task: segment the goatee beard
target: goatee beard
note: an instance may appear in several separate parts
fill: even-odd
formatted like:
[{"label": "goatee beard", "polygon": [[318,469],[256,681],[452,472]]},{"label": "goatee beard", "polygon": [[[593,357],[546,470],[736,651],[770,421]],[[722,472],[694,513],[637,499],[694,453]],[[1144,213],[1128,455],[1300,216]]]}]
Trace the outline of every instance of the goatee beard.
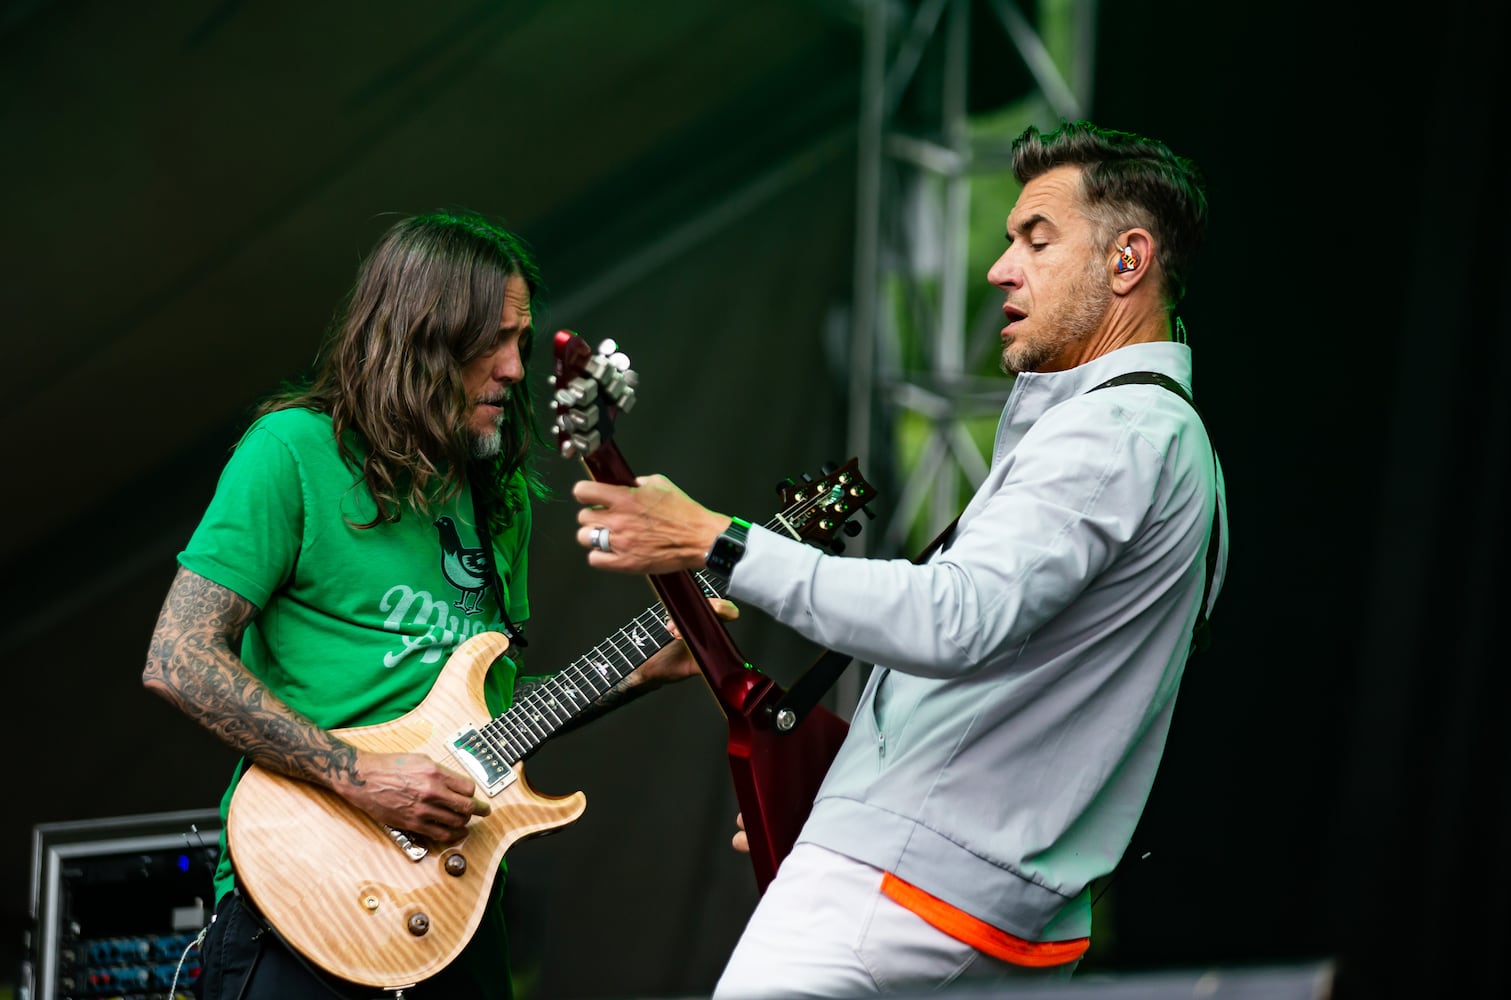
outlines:
[{"label": "goatee beard", "polygon": [[491,459],[497,457],[501,450],[502,440],[501,430],[494,429],[483,433],[473,433],[471,441],[471,454],[473,458],[482,459]]}]

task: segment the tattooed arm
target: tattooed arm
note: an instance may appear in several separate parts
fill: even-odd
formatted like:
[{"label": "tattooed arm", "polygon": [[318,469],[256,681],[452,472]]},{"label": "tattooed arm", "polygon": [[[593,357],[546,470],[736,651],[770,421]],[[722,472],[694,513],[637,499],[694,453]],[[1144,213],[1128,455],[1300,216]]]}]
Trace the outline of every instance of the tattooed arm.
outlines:
[{"label": "tattooed arm", "polygon": [[444,841],[455,840],[473,813],[486,814],[489,806],[473,797],[473,782],[419,754],[383,754],[360,751],[312,723],[281,700],[244,665],[237,654],[244,631],[259,609],[244,597],[181,567],[167,595],[153,634],[143,678],[144,685],[258,765],[328,788],[382,823]]}]

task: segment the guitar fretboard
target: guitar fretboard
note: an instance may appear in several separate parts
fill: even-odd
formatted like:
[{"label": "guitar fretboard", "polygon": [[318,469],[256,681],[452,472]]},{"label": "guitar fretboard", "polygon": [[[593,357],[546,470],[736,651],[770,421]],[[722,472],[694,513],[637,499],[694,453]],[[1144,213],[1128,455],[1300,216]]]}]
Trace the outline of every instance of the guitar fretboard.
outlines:
[{"label": "guitar fretboard", "polygon": [[[479,749],[507,765],[522,761],[658,651],[671,643],[672,637],[667,625],[669,613],[660,601],[635,617],[632,621],[542,683],[478,731],[476,738],[483,744]],[[802,536],[793,523],[804,523],[840,495],[818,488],[767,522],[766,528],[796,538]],[[692,574],[706,597],[722,597],[728,582],[706,569]]]},{"label": "guitar fretboard", "polygon": [[[517,703],[482,728],[480,734],[504,762],[522,761],[657,652],[674,641],[667,625],[668,611],[658,602],[520,699]],[[708,597],[722,597],[724,581],[710,572],[695,574]]]}]

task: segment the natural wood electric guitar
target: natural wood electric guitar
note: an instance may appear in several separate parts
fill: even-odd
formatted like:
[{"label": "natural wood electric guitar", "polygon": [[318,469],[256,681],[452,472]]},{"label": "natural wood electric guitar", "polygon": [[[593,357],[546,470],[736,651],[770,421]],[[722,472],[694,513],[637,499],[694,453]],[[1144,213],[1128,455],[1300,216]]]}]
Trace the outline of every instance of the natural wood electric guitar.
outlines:
[{"label": "natural wood electric guitar", "polygon": [[[582,792],[556,797],[539,794],[525,780],[522,761],[654,653],[671,642],[666,608],[656,603],[497,717],[490,717],[484,697],[484,676],[509,645],[503,633],[484,632],[456,648],[420,706],[389,723],[334,731],[339,738],[363,751],[421,753],[468,774],[493,808],[488,816],[474,817],[460,843],[438,846],[407,832],[385,827],[323,788],[255,766],[248,768],[233,793],[227,820],[228,844],[239,884],[286,942],[316,965],[341,978],[369,986],[391,989],[412,985],[438,973],[463,950],[481,920],[500,861],[515,841],[553,831],[578,819],[587,804]],[[828,476],[783,490],[784,509],[769,526],[800,524],[802,538],[827,543],[855,508],[844,484],[860,481],[852,462]],[[723,582],[707,573],[697,582],[703,593],[716,597]]]},{"label": "natural wood electric guitar", "polygon": [[[746,661],[705,600],[692,574],[683,572],[649,576],[651,583],[676,622],[729,724],[727,753],[759,891],[764,892],[801,831],[822,780],[849,728],[847,723],[817,704],[798,717],[782,709],[787,691]],[[606,340],[597,353],[570,330],[555,334],[555,397],[557,434],[564,456],[580,458],[594,479],[619,485],[635,485],[635,477],[612,437],[617,417],[634,403],[636,378],[614,343]],[[832,505],[805,518],[829,529],[874,498],[874,490],[847,467],[836,474],[839,493]],[[801,525],[779,517],[771,530],[802,538]]]}]

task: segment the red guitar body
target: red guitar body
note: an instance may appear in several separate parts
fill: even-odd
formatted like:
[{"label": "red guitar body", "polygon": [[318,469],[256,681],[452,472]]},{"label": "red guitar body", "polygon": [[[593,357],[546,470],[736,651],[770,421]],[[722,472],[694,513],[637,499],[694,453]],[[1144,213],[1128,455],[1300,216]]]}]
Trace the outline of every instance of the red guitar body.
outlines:
[{"label": "red guitar body", "polygon": [[[759,890],[763,892],[796,842],[826,772],[848,731],[848,723],[821,706],[814,706],[792,730],[783,733],[774,726],[775,709],[786,691],[751,667],[727,679],[728,691],[714,690],[729,723],[728,756],[737,798],[747,832]],[[706,666],[704,675],[714,684]]]},{"label": "red guitar body", "polygon": [[[783,860],[795,844],[823,778],[848,730],[848,722],[816,705],[788,731],[779,730],[775,717],[786,690],[745,661],[691,573],[679,572],[648,577],[702,671],[729,723],[728,756],[738,803],[748,837],[758,888],[763,893]],[[565,452],[578,454],[594,480],[620,485],[635,486],[635,475],[610,437],[612,428],[599,424],[586,448],[578,435],[575,447],[568,443],[569,432],[559,429]],[[560,330],[555,336],[558,408],[572,405],[560,395],[569,382],[586,377],[602,381],[589,346],[573,332]],[[871,498],[870,487],[857,477],[841,484],[852,489],[856,510]],[[606,404],[603,415],[609,424],[626,405]]]}]

